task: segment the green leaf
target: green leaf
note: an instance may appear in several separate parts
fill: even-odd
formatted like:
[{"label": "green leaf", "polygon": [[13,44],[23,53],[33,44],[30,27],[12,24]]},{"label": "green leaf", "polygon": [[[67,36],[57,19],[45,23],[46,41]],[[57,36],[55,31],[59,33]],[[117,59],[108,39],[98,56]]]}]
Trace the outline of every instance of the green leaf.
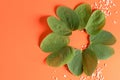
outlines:
[{"label": "green leaf", "polygon": [[95,43],[98,44],[96,43],[100,44],[111,45],[115,43],[116,41],[115,37],[109,32],[107,31],[101,30],[98,34],[94,35],[91,35],[90,37],[90,41],[91,43]]},{"label": "green leaf", "polygon": [[56,13],[60,18],[60,19],[68,25],[71,30],[75,30],[78,29],[79,25],[79,19],[76,13],[71,9],[67,7],[61,6],[59,8],[58,6]]},{"label": "green leaf", "polygon": [[80,76],[78,75],[82,74],[83,70],[82,61],[82,52],[80,50],[76,50],[74,54],[75,54],[74,58],[67,64],[68,68],[72,74],[77,75],[75,76]]},{"label": "green leaf", "polygon": [[56,51],[62,48],[63,47],[65,47],[69,42],[69,38],[65,36],[58,35],[54,33],[49,34],[47,37],[45,37],[41,43],[41,45],[40,46],[43,51],[47,52],[51,52]]},{"label": "green leaf", "polygon": [[94,52],[87,48],[87,49],[83,51],[83,70],[88,76],[92,75],[92,74],[96,68],[97,66],[97,58]]},{"label": "green leaf", "polygon": [[99,10],[95,10],[92,14],[89,20],[88,21],[87,26],[86,24],[86,29],[88,33],[88,34],[93,35],[97,33],[102,29],[105,24],[105,16],[103,12]]},{"label": "green leaf", "polygon": [[96,55],[98,59],[104,59],[102,60],[107,59],[110,57],[114,54],[114,52],[113,48],[110,47],[102,44],[92,44],[89,46],[89,50],[90,48]]},{"label": "green leaf", "polygon": [[86,24],[87,24],[88,20],[92,13],[91,6],[88,4],[82,4],[76,8],[75,11],[78,16],[80,21],[79,28],[80,30],[85,28]]},{"label": "green leaf", "polygon": [[74,55],[73,48],[66,46],[68,47],[65,47],[59,50],[54,52],[47,57],[46,61],[49,66],[57,67],[62,66],[66,64],[72,59]]},{"label": "green leaf", "polygon": [[53,32],[54,32],[60,35],[64,35],[67,36],[72,34],[72,32],[65,23],[61,21],[56,19],[55,17],[51,16],[49,17],[48,17],[47,21],[49,26]]}]

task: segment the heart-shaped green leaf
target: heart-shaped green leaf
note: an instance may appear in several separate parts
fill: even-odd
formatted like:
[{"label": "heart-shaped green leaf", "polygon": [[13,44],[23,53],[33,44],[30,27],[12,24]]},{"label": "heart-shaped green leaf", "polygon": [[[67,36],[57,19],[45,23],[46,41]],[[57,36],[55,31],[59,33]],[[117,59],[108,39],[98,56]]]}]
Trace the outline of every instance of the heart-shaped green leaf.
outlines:
[{"label": "heart-shaped green leaf", "polygon": [[96,55],[98,59],[107,59],[113,55],[114,53],[113,47],[112,49],[111,47],[101,44],[92,44],[89,46],[89,50],[90,48]]},{"label": "heart-shaped green leaf", "polygon": [[101,30],[98,34],[94,35],[91,35],[90,37],[90,41],[91,43],[95,43],[98,44],[96,43],[100,44],[111,45],[115,43],[116,41],[115,37],[109,32],[107,31]]},{"label": "heart-shaped green leaf", "polygon": [[49,34],[47,37],[45,37],[41,43],[41,45],[40,46],[43,51],[47,52],[51,52],[56,51],[62,48],[63,47],[65,47],[69,42],[69,38],[65,36],[58,35],[54,33]]},{"label": "heart-shaped green leaf", "polygon": [[67,7],[61,6],[59,7],[58,7],[56,12],[58,16],[59,16],[61,20],[67,24],[71,30],[75,30],[78,29],[79,25],[79,19],[77,15],[74,11]]},{"label": "heart-shaped green leaf", "polygon": [[75,11],[79,18],[80,21],[79,24],[80,22],[79,27],[80,30],[85,28],[86,24],[87,24],[88,20],[92,13],[91,6],[88,4],[82,4],[76,8]]},{"label": "heart-shaped green leaf", "polygon": [[83,54],[83,70],[88,76],[92,75],[92,74],[96,68],[97,66],[97,58],[94,52],[87,48],[88,49],[84,50],[82,54]]},{"label": "heart-shaped green leaf", "polygon": [[56,19],[55,17],[51,16],[49,17],[48,17],[47,21],[49,26],[53,32],[54,32],[60,35],[64,35],[67,36],[72,34],[72,32],[65,23],[61,21]]},{"label": "heart-shaped green leaf", "polygon": [[88,33],[88,34],[93,35],[97,33],[102,29],[105,24],[105,16],[103,12],[99,10],[95,10],[90,17],[90,20],[89,18],[88,22],[86,26],[86,29]]},{"label": "heart-shaped green leaf", "polygon": [[75,53],[73,54],[75,54],[72,60],[67,64],[68,68],[72,74],[77,75],[75,76],[80,76],[78,75],[82,74],[83,70],[82,61],[82,52],[79,50],[74,51]]},{"label": "heart-shaped green leaf", "polygon": [[65,47],[59,50],[54,52],[47,57],[46,61],[49,66],[58,67],[66,64],[71,61],[74,56],[73,48],[66,46],[68,47]]}]

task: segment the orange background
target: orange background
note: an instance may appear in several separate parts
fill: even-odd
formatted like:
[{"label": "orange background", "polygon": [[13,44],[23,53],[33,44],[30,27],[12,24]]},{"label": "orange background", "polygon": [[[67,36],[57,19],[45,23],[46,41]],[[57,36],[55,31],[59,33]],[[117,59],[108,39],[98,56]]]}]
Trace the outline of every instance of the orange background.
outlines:
[{"label": "orange background", "polygon": [[[0,0],[0,80],[55,80],[51,77],[58,77],[58,80],[79,80],[79,78],[72,75],[64,68],[66,67],[55,68],[49,67],[45,62],[45,57],[49,54],[44,53],[39,47],[39,45],[43,37],[49,33],[50,31],[46,23],[46,20],[47,16],[51,15],[55,15],[55,11],[56,7],[60,5],[64,5],[69,7],[73,9],[76,5],[82,2],[86,2],[90,4],[94,4],[93,3],[98,0]],[[116,36],[117,40],[116,44],[112,46],[115,50],[115,55],[113,56],[109,59],[105,61],[101,61],[107,63],[108,67],[103,70],[103,74],[105,78],[105,80],[120,80],[120,30],[120,14],[115,14],[116,9],[119,13],[120,9],[120,4],[119,0],[113,0],[116,5],[116,7],[111,8],[112,15],[108,17],[107,16],[107,21],[104,29],[111,32]],[[64,73],[68,77],[66,78],[63,77]],[[115,19],[117,22],[115,25],[113,22]],[[79,44],[75,41],[73,41],[74,44]]]}]

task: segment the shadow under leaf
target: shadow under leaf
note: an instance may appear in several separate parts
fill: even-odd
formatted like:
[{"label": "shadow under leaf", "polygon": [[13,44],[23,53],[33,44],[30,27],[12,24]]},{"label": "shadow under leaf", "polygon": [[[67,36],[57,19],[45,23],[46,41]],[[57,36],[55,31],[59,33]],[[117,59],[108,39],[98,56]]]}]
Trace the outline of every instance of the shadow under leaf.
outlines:
[{"label": "shadow under leaf", "polygon": [[42,41],[48,34],[52,32],[47,23],[47,18],[50,16],[48,15],[49,16],[44,16],[40,17],[39,21],[42,27],[40,28],[44,30],[43,31],[40,36],[39,39],[38,45],[40,46],[40,45]]}]

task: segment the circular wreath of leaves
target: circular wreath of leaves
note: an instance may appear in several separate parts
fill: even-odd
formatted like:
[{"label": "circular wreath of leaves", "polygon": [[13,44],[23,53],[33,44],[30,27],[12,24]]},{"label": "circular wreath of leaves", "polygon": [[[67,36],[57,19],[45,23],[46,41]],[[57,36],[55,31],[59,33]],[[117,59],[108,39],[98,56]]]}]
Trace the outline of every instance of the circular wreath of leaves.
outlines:
[{"label": "circular wreath of leaves", "polygon": [[[97,61],[99,60],[106,59],[113,55],[114,51],[109,45],[111,45],[115,43],[116,41],[115,37],[109,32],[102,29],[105,24],[105,16],[103,12],[99,10],[94,10],[93,12],[90,5],[85,3],[80,5],[74,10],[73,10],[67,7],[63,6],[58,7],[56,13],[59,18],[54,17],[52,16],[48,17],[47,21],[50,28],[53,32],[46,36],[43,40],[40,46],[43,51],[45,52],[49,52],[53,53],[49,55],[46,59],[46,61],[49,66],[58,67],[67,64],[69,71],[73,74],[77,76],[81,75],[83,71],[86,75],[90,76],[93,73],[97,66]],[[89,35],[90,43],[88,47],[84,50],[79,50],[74,48],[70,46],[68,46],[69,41],[70,43],[69,36],[73,33],[71,32],[75,30],[86,30],[86,31]]]}]

